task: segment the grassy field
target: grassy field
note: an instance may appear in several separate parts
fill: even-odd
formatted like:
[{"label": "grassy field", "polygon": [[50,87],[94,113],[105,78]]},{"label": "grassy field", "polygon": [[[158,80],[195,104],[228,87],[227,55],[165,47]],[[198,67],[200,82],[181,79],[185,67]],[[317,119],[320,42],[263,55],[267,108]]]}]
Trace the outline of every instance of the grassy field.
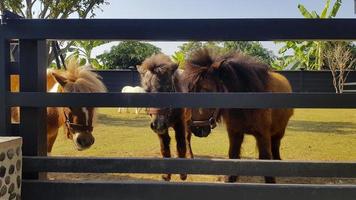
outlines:
[{"label": "grassy field", "polygon": [[[282,159],[287,160],[352,161],[356,161],[356,110],[328,109],[329,110],[315,109],[297,109],[289,124],[286,135],[282,141],[281,150]],[[94,156],[117,157],[160,157],[159,143],[156,135],[149,129],[149,117],[143,113],[138,115],[125,113],[117,113],[117,109],[113,108],[99,109],[96,125],[95,124],[94,133],[96,140],[94,146],[85,151],[79,152],[75,150],[72,143],[65,138],[63,134],[59,135],[53,149],[52,155],[57,156]],[[192,137],[192,146],[195,156],[199,158],[227,158],[228,140],[224,127],[220,126],[214,130],[210,136],[206,138],[202,138]],[[60,175],[52,174],[53,178],[58,179],[66,178],[75,179],[98,179],[132,180],[139,179],[160,180],[160,175],[122,174],[72,174]],[[297,178],[293,179],[279,178],[277,182],[326,183],[343,183],[347,182],[356,183],[356,180],[330,179],[301,179]],[[246,136],[242,148],[242,157],[250,159],[258,156],[257,148],[253,137]],[[187,177],[189,181],[217,181],[221,177],[211,176],[201,176],[196,175]],[[239,181],[254,182],[262,182],[263,178],[251,178],[243,177]],[[175,153],[175,140],[172,138],[171,148]],[[178,182],[178,176],[174,175],[173,180]],[[172,131],[170,135],[174,138]]]}]

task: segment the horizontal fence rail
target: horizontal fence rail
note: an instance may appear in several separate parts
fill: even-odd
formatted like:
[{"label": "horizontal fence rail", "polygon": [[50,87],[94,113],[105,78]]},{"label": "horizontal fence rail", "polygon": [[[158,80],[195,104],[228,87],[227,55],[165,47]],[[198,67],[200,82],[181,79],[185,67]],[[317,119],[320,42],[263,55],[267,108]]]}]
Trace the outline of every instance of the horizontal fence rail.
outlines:
[{"label": "horizontal fence rail", "polygon": [[356,163],[351,163],[343,162],[339,163],[333,162],[313,162],[291,161],[252,160],[212,159],[183,159],[137,158],[86,158],[64,157],[24,157],[24,168],[25,172],[62,172],[85,173],[151,173],[155,174],[164,173],[183,173],[194,174],[219,175],[263,176],[296,177],[329,177],[352,178],[356,178]]},{"label": "horizontal fence rail", "polygon": [[19,93],[8,93],[7,99],[10,106],[38,107],[65,106],[76,106],[105,107],[173,107],[188,107],[211,108],[217,107],[226,108],[356,108],[356,94],[311,93],[144,93],[140,94],[134,93],[50,93],[25,92]]},{"label": "horizontal fence rail", "polygon": [[112,200],[116,199],[135,200],[139,199],[152,200],[166,199],[173,200],[193,200],[202,199],[207,200],[228,199],[251,200],[258,200],[269,199],[282,200],[286,199],[291,200],[336,200],[355,200],[356,186],[348,185],[336,185],[332,186],[326,185],[318,185],[268,184],[222,184],[200,183],[173,183],[151,182],[144,182],[140,183],[134,182],[97,182],[90,181],[70,182],[48,181],[24,181],[22,188],[22,195],[31,199],[48,199],[49,196],[51,200],[73,199],[80,200],[92,199],[93,200]]},{"label": "horizontal fence rail", "polygon": [[88,20],[78,19],[43,20],[35,19],[8,19],[6,24],[0,27],[0,33],[3,37],[21,39],[99,39],[126,40],[130,39],[139,40],[174,41],[199,40],[257,40],[261,41],[276,40],[356,40],[356,20],[352,19],[247,19],[92,19]]}]

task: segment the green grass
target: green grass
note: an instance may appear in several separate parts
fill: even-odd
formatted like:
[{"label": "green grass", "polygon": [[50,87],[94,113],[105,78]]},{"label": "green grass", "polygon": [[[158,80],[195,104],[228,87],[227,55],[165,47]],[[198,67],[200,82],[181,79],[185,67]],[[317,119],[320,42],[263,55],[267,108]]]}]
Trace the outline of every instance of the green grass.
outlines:
[{"label": "green grass", "polygon": [[[286,134],[282,141],[281,150],[282,159],[287,160],[307,160],[330,161],[356,161],[356,110],[348,109],[297,109],[289,124]],[[136,114],[119,113],[113,108],[106,108],[104,109],[99,109],[97,120],[94,130],[94,134],[96,139],[95,144],[88,150],[79,152],[74,149],[72,142],[66,139],[63,134],[59,135],[53,149],[52,155],[79,156],[131,157],[160,157],[160,151],[159,142],[156,135],[149,129],[149,117],[144,114],[134,115]],[[224,127],[220,126],[215,129],[209,137],[203,138],[192,137],[192,148],[196,157],[211,158],[227,158],[228,140]],[[160,178],[159,175],[129,175],[117,174],[113,175],[103,174],[83,177],[85,178],[125,179],[151,179],[156,180]],[[246,136],[242,148],[242,158],[256,158],[258,155],[255,139],[251,136]],[[217,176],[189,176],[189,180],[194,181],[215,181]],[[173,138],[171,144],[172,155],[175,155],[175,141]],[[79,175],[72,175],[71,178],[84,178]],[[170,137],[174,138],[173,130]],[[285,179],[287,183],[291,179]]]}]

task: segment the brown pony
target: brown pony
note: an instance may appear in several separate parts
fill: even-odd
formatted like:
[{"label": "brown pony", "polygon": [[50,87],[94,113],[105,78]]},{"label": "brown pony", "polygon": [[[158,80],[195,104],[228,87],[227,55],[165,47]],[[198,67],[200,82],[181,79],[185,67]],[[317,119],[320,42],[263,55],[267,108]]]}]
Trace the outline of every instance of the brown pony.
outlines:
[{"label": "brown pony", "polygon": [[[177,143],[177,153],[179,158],[186,158],[187,147],[191,159],[193,155],[190,144],[191,134],[187,129],[185,118],[185,110],[181,108],[150,108],[148,113],[151,115],[151,129],[157,134],[160,141],[161,151],[162,157],[171,158],[170,145],[169,127],[173,128],[175,132],[175,136]],[[179,81],[180,71],[177,69],[178,65],[172,62],[168,56],[162,54],[158,54],[146,59],[142,64],[143,65],[137,67],[141,77],[141,84],[146,92],[181,92]],[[171,174],[162,175],[163,180],[169,181],[171,178]],[[181,174],[180,177],[183,181],[187,178],[187,174]]]},{"label": "brown pony", "polygon": [[[95,117],[95,109],[91,107],[47,107],[47,152],[50,153],[54,143],[58,134],[59,128],[65,125],[65,132],[67,137],[72,140],[77,150],[83,150],[89,148],[94,142],[94,138],[92,134],[93,128],[93,121]],[[76,61],[71,61],[68,66],[66,71],[47,70],[47,91],[56,93],[59,92],[67,92],[71,93],[80,92],[84,92],[88,93],[95,92],[106,92],[106,88],[97,74],[78,65]],[[12,121],[19,122],[19,109],[14,107],[11,111],[12,117]],[[11,88],[13,92],[18,90],[18,77],[11,77]]]},{"label": "brown pony", "polygon": [[[291,86],[285,77],[275,72],[271,71],[267,65],[263,64],[252,58],[238,53],[219,55],[211,50],[207,49],[200,49],[193,53],[186,62],[186,68],[183,74],[183,78],[186,84],[184,88],[189,92],[277,92],[288,93],[292,92]],[[286,126],[293,113],[293,109],[270,109],[191,109],[191,117],[190,128],[193,133],[199,135],[208,135],[214,126],[216,121],[223,119],[226,125],[229,138],[229,159],[236,159],[240,158],[240,149],[244,138],[244,134],[251,134],[256,138],[260,159],[281,159],[280,154],[280,142],[285,133]],[[236,182],[237,176],[228,176],[227,182]],[[275,183],[274,177],[265,177],[266,183]]]}]

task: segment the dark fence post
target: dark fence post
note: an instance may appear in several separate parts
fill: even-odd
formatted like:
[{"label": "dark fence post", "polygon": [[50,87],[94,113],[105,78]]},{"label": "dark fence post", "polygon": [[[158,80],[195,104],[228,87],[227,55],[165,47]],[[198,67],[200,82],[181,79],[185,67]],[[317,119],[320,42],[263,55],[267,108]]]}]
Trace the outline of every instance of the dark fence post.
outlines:
[{"label": "dark fence post", "polygon": [[[46,92],[46,66],[47,61],[46,40],[20,40],[20,92]],[[20,134],[23,138],[23,155],[28,156],[45,156],[47,152],[47,139],[46,123],[47,125],[46,116],[46,108],[25,107],[21,107]],[[39,174],[35,173],[36,174],[25,174],[24,178],[33,179],[37,179]]]},{"label": "dark fence post", "polygon": [[9,40],[8,40],[4,38],[0,37],[0,136],[6,136],[11,135],[10,130],[11,124],[10,109],[7,104],[7,102],[6,98],[7,94],[10,90],[10,78],[9,74],[10,60],[10,47]]}]

